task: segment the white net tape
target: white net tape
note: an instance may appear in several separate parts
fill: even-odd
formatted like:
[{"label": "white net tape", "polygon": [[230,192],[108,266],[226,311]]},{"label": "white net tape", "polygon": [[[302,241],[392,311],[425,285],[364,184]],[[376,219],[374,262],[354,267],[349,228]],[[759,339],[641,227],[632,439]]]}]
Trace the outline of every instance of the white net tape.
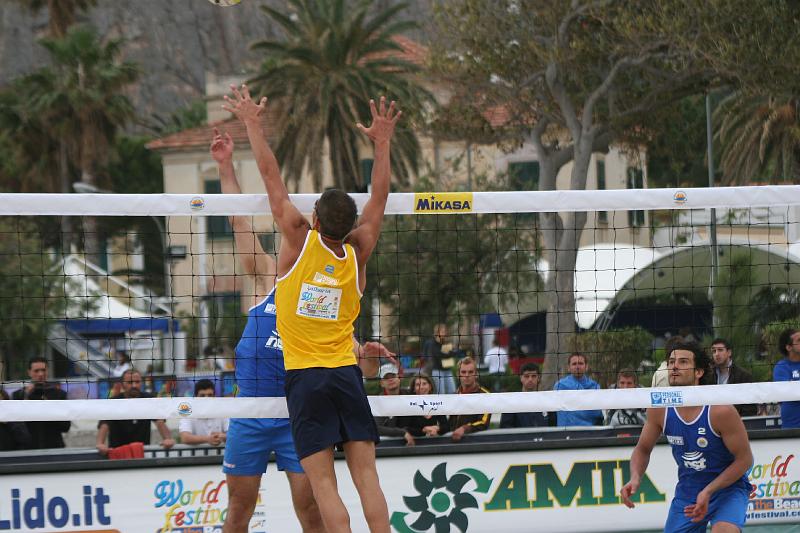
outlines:
[{"label": "white net tape", "polygon": [[[800,186],[760,186],[748,187],[661,189],[580,190],[440,193],[391,193],[385,213],[391,215],[426,213],[496,213],[563,212],[613,210],[633,210],[725,208],[743,208],[800,205]],[[263,215],[269,212],[267,196],[259,194],[169,194],[147,195],[123,194],[36,194],[0,193],[0,215],[193,216],[236,215]],[[305,214],[311,213],[318,194],[290,194],[293,203]],[[469,208],[446,208],[443,202],[457,200],[463,203],[466,197],[470,202]],[[369,198],[369,194],[352,194],[360,210]],[[428,200],[427,208],[420,209],[419,200]]]},{"label": "white net tape", "polygon": [[[374,416],[446,415],[462,414],[570,411],[588,409],[607,409],[736,404],[741,403],[764,403],[800,400],[800,384],[793,382],[761,383],[680,387],[566,391],[554,391],[452,395],[427,395],[371,396],[369,399]],[[217,418],[288,418],[285,398],[265,398],[153,398],[124,400],[124,410],[118,400],[72,400],[5,402],[0,413],[0,421],[26,421],[118,419]]]},{"label": "white net tape", "polygon": [[[800,186],[729,187],[728,188],[582,191],[438,193],[399,193],[390,195],[386,215],[460,213],[519,213],[565,211],[685,210],[715,208],[742,209],[758,207],[781,207],[800,206]],[[800,382],[735,384],[734,385],[614,390],[594,390],[522,393],[499,393],[488,395],[375,396],[370,399],[374,415],[393,416],[432,414],[503,413],[628,408],[674,405],[751,404],[800,400]],[[269,210],[266,195],[165,194],[159,195],[83,194],[0,194],[0,216],[68,215],[125,216],[174,216],[265,215]],[[287,417],[286,403],[284,398],[155,398],[126,400],[123,408],[117,400],[87,400],[2,402],[0,422],[14,421],[152,418]],[[309,213],[319,195],[292,195],[292,201],[305,213]],[[796,208],[788,209],[787,224],[797,224]],[[360,209],[369,195],[353,194]]]}]

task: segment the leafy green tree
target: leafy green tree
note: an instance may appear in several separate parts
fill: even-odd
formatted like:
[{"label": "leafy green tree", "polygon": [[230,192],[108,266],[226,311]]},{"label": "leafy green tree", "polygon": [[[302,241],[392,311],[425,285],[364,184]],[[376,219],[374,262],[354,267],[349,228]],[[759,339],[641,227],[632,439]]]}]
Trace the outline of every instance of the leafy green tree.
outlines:
[{"label": "leafy green tree", "polygon": [[[771,33],[775,15],[787,9],[787,2],[720,0],[699,3],[685,0],[634,2],[567,2],[498,0],[456,0],[438,5],[435,35],[438,41],[432,54],[437,71],[457,87],[466,87],[480,109],[502,106],[509,118],[505,125],[505,138],[518,141],[527,140],[535,147],[540,168],[539,190],[553,190],[558,171],[570,162],[569,188],[585,189],[592,153],[608,150],[611,143],[640,143],[653,111],[722,83],[744,83],[751,79],[742,71],[753,66],[735,63],[737,54],[769,64],[773,60],[786,67],[784,78],[797,69],[778,55],[786,46]],[[545,375],[548,382],[566,363],[570,336],[575,330],[574,274],[578,243],[587,219],[585,212],[542,213],[540,222],[543,255],[552,268],[545,290],[548,296]],[[705,50],[714,50],[716,45],[729,47],[725,54],[711,58]],[[736,42],[741,26],[753,32]],[[778,34],[798,32],[796,27]]]},{"label": "leafy green tree", "polygon": [[708,183],[708,175],[706,155],[707,145],[705,102],[702,95],[694,95],[680,100],[656,112],[656,116],[646,124],[651,136],[646,145],[647,153],[648,187],[705,187]]},{"label": "leafy green tree", "polygon": [[[469,317],[476,321],[480,314],[514,307],[515,302],[528,291],[535,291],[542,285],[536,268],[539,255],[536,238],[536,217],[507,214],[477,214],[473,215],[402,215],[387,217],[383,225],[382,234],[367,270],[370,280],[367,285],[370,291],[364,301],[376,296],[390,315],[391,330],[398,335],[428,335],[435,323],[452,323],[455,317]],[[491,182],[483,175],[478,180],[482,189],[507,187],[509,176],[500,176],[499,180]],[[423,177],[417,184],[417,191],[432,191],[431,177]],[[362,317],[369,318],[368,305]]]},{"label": "leafy green tree", "polygon": [[795,329],[800,330],[800,317],[796,312],[794,316],[768,323],[764,325],[762,338],[764,343],[768,362],[770,368],[776,363],[784,357],[780,350],[779,342],[780,334],[787,329]]},{"label": "leafy green tree", "polygon": [[9,369],[9,376],[15,378],[24,376],[25,362],[28,356],[41,354],[45,344],[48,326],[52,321],[64,316],[69,303],[65,295],[65,280],[63,273],[59,274],[58,263],[47,254],[41,234],[32,220],[26,217],[0,217],[0,322],[4,323],[0,351],[0,366]]},{"label": "leafy green tree", "polygon": [[719,272],[713,292],[714,311],[714,334],[729,341],[734,352],[739,362],[751,361],[758,349],[758,336],[756,326],[757,317],[753,315],[754,308],[750,304],[756,289],[754,266],[750,257],[746,252],[735,252],[726,264],[720,265]]},{"label": "leafy green tree", "polygon": [[370,0],[363,0],[350,4],[344,0],[288,0],[288,13],[263,5],[262,10],[285,31],[283,40],[266,40],[255,43],[252,49],[263,52],[265,59],[258,74],[253,77],[254,91],[280,101],[276,127],[282,133],[276,147],[276,156],[282,163],[287,180],[298,184],[304,170],[310,171],[316,188],[320,190],[326,152],[336,187],[350,191],[362,189],[369,178],[361,171],[359,148],[362,144],[354,124],[369,116],[368,100],[383,95],[397,101],[406,116],[398,127],[393,140],[392,172],[402,182],[418,170],[419,144],[410,118],[420,114],[431,97],[413,77],[420,71],[418,65],[398,57],[402,48],[396,39],[400,33],[415,27],[413,22],[395,20],[406,4],[400,4],[372,13]]},{"label": "leafy green tree", "polygon": [[574,344],[574,350],[586,355],[589,360],[589,369],[603,388],[615,383],[618,372],[624,369],[638,370],[643,362],[651,359],[653,336],[645,329],[638,327],[609,331],[588,331],[575,334],[572,340]]}]

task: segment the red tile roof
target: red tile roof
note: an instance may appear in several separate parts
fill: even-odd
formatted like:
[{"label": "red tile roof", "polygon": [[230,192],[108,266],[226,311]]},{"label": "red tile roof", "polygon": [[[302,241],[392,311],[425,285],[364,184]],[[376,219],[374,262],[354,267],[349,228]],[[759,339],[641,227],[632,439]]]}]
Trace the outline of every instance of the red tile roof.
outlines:
[{"label": "red tile roof", "polygon": [[[247,146],[248,142],[247,132],[243,123],[235,118],[232,118],[181,131],[159,139],[154,140],[146,145],[148,149],[168,151],[173,150],[183,150],[197,148],[208,149],[213,135],[213,128],[217,127],[221,132],[226,132],[230,134],[235,144],[239,146]],[[277,118],[277,112],[268,108],[268,112],[262,123],[269,141],[273,142],[277,137],[275,126]]]}]

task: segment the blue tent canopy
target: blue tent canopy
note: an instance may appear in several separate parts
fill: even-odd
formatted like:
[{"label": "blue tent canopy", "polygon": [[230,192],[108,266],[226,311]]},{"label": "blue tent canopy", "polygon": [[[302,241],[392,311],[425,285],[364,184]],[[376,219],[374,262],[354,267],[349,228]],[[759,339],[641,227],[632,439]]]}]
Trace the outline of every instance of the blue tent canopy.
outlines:
[{"label": "blue tent canopy", "polygon": [[[165,332],[169,331],[169,319],[165,317],[142,317],[140,318],[106,318],[68,319],[63,321],[64,325],[69,329],[79,334],[113,334],[123,333],[129,331],[161,331]],[[175,332],[179,331],[179,320],[172,319],[172,331]]]},{"label": "blue tent canopy", "polygon": [[495,328],[499,328],[503,327],[502,319],[498,313],[489,313],[480,315],[480,329]]}]

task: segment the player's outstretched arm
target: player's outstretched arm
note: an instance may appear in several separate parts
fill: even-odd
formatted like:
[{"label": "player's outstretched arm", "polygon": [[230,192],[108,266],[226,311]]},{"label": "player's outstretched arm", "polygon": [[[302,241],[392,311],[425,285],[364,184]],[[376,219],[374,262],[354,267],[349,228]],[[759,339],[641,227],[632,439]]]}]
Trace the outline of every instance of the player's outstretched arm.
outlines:
[{"label": "player's outstretched arm", "polygon": [[309,226],[308,222],[291,202],[286,187],[281,178],[279,164],[268,144],[261,120],[266,110],[267,98],[263,97],[257,105],[252,99],[248,88],[243,84],[240,91],[235,86],[231,85],[233,97],[225,96],[226,104],[222,107],[232,113],[245,124],[252,149],[261,175],[267,191],[271,212],[281,232],[283,241],[299,251],[302,246]]},{"label": "player's outstretched arm", "polygon": [[646,422],[640,434],[639,439],[631,457],[630,464],[630,469],[631,479],[621,488],[621,496],[625,505],[630,508],[635,507],[632,497],[639,489],[642,477],[647,469],[652,451],[658,439],[662,432],[662,423],[664,416],[663,409],[648,409]]},{"label": "player's outstretched arm", "polygon": [[371,195],[364,208],[356,228],[347,239],[355,248],[360,266],[366,264],[377,242],[380,232],[390,187],[390,148],[391,142],[397,122],[402,115],[402,111],[396,111],[394,101],[390,102],[387,109],[385,97],[381,97],[377,108],[374,100],[370,100],[370,106],[372,117],[372,123],[368,128],[360,123],[356,126],[374,142],[374,159],[371,182]]},{"label": "player's outstretched arm", "polygon": [[712,427],[721,437],[725,446],[734,457],[734,461],[700,492],[695,503],[684,508],[684,514],[695,522],[699,522],[706,515],[710,498],[714,493],[731,485],[743,476],[751,467],[753,463],[753,457],[747,433],[740,416],[734,407],[729,405],[711,406],[710,420]]},{"label": "player's outstretched arm", "polygon": [[[240,216],[230,216],[230,220],[234,234],[237,257],[245,274],[255,277],[257,297],[263,297],[273,288],[276,272],[276,266],[275,261],[270,255],[266,254],[256,236],[248,217]],[[236,176],[232,160],[234,149],[234,142],[228,133],[221,134],[215,127],[210,150],[211,154],[218,165],[222,192],[226,194],[241,194],[241,189]]]}]

